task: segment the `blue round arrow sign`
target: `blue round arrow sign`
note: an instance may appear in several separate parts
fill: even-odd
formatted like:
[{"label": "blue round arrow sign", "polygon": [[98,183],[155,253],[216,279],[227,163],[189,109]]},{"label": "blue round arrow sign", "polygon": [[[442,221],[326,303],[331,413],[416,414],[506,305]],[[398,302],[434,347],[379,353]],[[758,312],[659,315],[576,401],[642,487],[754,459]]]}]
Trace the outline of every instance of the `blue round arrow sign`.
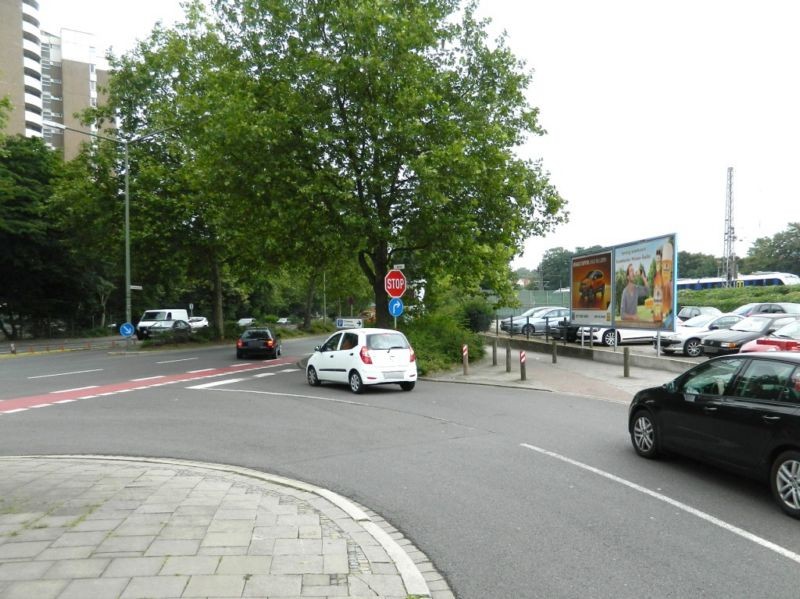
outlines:
[{"label": "blue round arrow sign", "polygon": [[125,323],[120,326],[119,331],[122,336],[126,337],[130,337],[134,334],[135,330],[131,323]]},{"label": "blue round arrow sign", "polygon": [[399,298],[393,298],[389,301],[388,308],[389,312],[391,316],[396,317],[400,316],[403,313],[404,307],[402,300]]}]

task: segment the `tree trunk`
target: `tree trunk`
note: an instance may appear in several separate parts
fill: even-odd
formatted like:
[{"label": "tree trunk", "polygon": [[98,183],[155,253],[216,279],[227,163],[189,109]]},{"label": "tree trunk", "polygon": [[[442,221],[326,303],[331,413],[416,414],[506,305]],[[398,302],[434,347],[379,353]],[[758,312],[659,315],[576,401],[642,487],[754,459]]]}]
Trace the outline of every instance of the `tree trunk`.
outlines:
[{"label": "tree trunk", "polygon": [[218,338],[220,340],[224,339],[224,324],[223,309],[222,284],[218,260],[215,255],[212,259],[213,296],[213,310]]}]

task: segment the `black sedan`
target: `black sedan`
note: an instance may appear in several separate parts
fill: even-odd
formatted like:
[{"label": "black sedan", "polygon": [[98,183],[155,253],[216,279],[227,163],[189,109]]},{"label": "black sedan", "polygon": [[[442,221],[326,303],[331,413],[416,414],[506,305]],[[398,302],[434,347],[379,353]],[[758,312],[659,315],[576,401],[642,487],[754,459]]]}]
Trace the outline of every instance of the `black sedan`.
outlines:
[{"label": "black sedan", "polygon": [[635,451],[642,457],[655,458],[665,452],[680,454],[741,474],[768,481],[774,498],[783,511],[795,518],[800,518],[800,354],[793,352],[764,352],[716,357],[696,366],[665,385],[640,391],[633,398],[629,412],[628,429]]},{"label": "black sedan", "polygon": [[759,314],[745,318],[728,329],[716,331],[703,338],[703,354],[710,356],[725,355],[739,352],[741,348],[745,343],[770,334],[779,328],[796,320],[800,319],[800,314]]},{"label": "black sedan", "polygon": [[280,337],[276,335],[268,328],[252,328],[243,331],[236,343],[236,358],[242,358],[253,356],[264,356],[274,359],[278,357],[281,353],[281,344]]}]

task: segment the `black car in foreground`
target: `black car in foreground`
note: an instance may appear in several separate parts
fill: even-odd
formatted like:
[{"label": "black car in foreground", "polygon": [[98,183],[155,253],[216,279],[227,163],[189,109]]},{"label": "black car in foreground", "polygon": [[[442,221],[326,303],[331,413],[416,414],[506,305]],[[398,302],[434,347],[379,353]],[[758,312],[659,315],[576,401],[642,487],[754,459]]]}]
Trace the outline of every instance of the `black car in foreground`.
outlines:
[{"label": "black car in foreground", "polygon": [[737,353],[745,343],[770,334],[785,325],[800,319],[800,314],[768,313],[770,314],[760,314],[747,317],[727,329],[715,331],[704,338],[702,344],[703,354],[710,356],[716,356]]},{"label": "black car in foreground", "polygon": [[242,332],[236,343],[236,358],[242,358],[260,356],[276,359],[281,353],[281,344],[280,337],[276,335],[268,328],[250,328]]},{"label": "black car in foreground", "polygon": [[744,475],[768,481],[774,498],[783,511],[795,518],[800,518],[800,352],[759,352],[716,357],[696,366],[663,386],[640,390],[633,398],[629,411],[628,429],[635,451],[642,457],[655,458],[667,452],[684,455]]}]

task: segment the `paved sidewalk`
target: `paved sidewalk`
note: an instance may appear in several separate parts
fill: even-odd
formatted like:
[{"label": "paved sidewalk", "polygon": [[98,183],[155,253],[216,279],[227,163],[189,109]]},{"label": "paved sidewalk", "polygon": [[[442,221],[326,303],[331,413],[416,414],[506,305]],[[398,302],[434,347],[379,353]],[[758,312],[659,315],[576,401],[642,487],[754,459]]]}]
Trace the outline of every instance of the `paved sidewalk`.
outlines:
[{"label": "paved sidewalk", "polygon": [[497,365],[493,364],[492,349],[490,345],[486,345],[484,357],[469,364],[466,375],[463,371],[463,367],[425,377],[426,380],[492,385],[575,394],[625,403],[629,403],[636,392],[641,389],[666,383],[679,375],[675,371],[630,366],[629,376],[625,378],[623,365],[587,359],[558,356],[555,364],[551,355],[527,350],[525,363],[526,379],[521,381],[520,350],[511,349],[509,372],[506,366],[506,351],[502,344],[497,348]]},{"label": "paved sidewalk", "polygon": [[46,599],[224,597],[252,597],[290,599],[325,597],[404,599],[411,597],[454,599],[445,581],[421,552],[377,515],[325,489],[247,469],[172,460],[76,456],[0,457],[0,598]]}]

